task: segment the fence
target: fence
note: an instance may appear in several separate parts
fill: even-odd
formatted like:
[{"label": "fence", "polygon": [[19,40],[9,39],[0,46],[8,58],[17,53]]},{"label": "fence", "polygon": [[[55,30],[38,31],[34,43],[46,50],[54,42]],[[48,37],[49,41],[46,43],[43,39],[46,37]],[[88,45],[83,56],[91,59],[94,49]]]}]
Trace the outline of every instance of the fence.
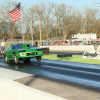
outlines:
[{"label": "fence", "polygon": [[[95,41],[89,42],[87,41],[83,43],[82,41],[71,41],[67,42],[64,40],[55,40],[55,44],[53,44],[53,40],[50,40],[50,43],[47,45],[46,44],[46,40],[41,40],[41,46],[44,45],[45,46],[64,46],[77,45],[94,45],[95,47],[99,45],[100,45],[100,42],[99,41]],[[23,40],[21,39],[8,39],[6,42],[6,49],[13,43],[20,43],[18,42],[23,43]],[[35,40],[34,39],[33,44],[36,42],[38,42],[38,46],[40,46],[40,40]],[[32,44],[32,42],[30,39],[29,41],[25,40],[24,43],[27,43]],[[43,45],[43,43],[44,43],[44,44]]]}]

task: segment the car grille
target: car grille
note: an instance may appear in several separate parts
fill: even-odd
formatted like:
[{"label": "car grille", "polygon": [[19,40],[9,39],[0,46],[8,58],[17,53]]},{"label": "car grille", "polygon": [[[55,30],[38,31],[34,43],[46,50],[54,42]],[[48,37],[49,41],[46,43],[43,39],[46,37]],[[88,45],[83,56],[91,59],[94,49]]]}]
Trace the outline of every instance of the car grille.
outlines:
[{"label": "car grille", "polygon": [[33,52],[35,53],[26,53],[26,55],[37,55],[37,52]]},{"label": "car grille", "polygon": [[41,49],[37,49],[37,51],[44,51]]}]

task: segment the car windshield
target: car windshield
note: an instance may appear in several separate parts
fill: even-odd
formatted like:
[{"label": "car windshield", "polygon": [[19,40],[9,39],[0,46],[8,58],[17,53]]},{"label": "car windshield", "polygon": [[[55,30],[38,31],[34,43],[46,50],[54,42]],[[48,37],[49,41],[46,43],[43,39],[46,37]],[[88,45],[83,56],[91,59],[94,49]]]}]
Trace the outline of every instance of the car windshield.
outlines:
[{"label": "car windshield", "polygon": [[[21,48],[23,44],[15,44],[14,46],[13,44],[13,49],[21,49]],[[30,45],[30,49],[31,48],[35,46]]]}]

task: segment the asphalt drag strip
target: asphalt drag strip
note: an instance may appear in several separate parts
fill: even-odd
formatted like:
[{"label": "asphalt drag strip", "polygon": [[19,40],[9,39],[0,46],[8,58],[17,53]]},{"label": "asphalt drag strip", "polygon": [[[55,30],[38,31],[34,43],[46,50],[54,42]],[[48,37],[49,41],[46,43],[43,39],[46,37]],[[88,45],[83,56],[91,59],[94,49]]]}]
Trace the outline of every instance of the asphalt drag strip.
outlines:
[{"label": "asphalt drag strip", "polygon": [[38,62],[34,59],[32,59],[30,64],[24,64],[22,61],[21,63],[17,65],[13,63],[14,64],[6,64],[2,62],[0,64],[2,66],[5,68],[11,69],[15,71],[23,72],[29,74],[33,74],[38,75],[52,79],[58,80],[66,82],[71,82],[76,84],[83,85],[89,87],[100,89],[100,65],[86,64],[71,62],[59,61],[55,60],[54,62],[54,60],[50,60],[42,59],[41,62]]},{"label": "asphalt drag strip", "polygon": [[[1,67],[0,68],[4,68],[5,70],[1,70],[2,74],[5,74],[9,76],[9,75],[14,77],[20,73],[23,75],[23,73],[30,75],[28,76],[23,76],[19,75],[20,77],[18,78],[12,79],[20,83],[31,87],[34,88],[50,93],[67,99],[70,100],[99,100],[100,96],[100,76],[99,71],[100,73],[100,65],[79,63],[69,62],[53,60],[50,60],[42,59],[41,62],[38,62],[34,59],[31,60],[31,63],[27,64],[25,64],[22,62],[21,62],[17,65],[13,63],[14,64],[5,64],[5,61],[2,59],[0,59],[0,63]],[[13,72],[7,71],[7,72],[5,71],[6,69],[8,70],[15,71]]]}]

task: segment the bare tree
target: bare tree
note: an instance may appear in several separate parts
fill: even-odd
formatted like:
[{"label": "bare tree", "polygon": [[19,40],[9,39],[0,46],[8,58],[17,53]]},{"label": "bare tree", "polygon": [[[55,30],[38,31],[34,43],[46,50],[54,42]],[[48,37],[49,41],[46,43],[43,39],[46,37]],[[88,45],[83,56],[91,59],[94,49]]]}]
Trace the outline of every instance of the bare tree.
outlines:
[{"label": "bare tree", "polygon": [[85,16],[85,32],[88,33],[95,32],[95,26],[96,20],[100,14],[100,13],[99,9],[88,8],[88,7],[84,9],[85,11],[84,10]]},{"label": "bare tree", "polygon": [[14,38],[14,34],[15,28],[19,25],[20,21],[12,21],[11,17],[8,17],[10,16],[6,13],[9,11],[12,11],[18,4],[18,2],[10,1],[5,1],[7,2],[3,2],[0,6],[1,10],[0,11],[0,16],[2,16],[2,18],[1,19],[10,23],[9,27],[11,28],[9,28],[11,33],[11,38],[13,39]]},{"label": "bare tree", "polygon": [[40,34],[40,46],[41,44],[41,36],[42,32],[41,34],[42,30],[42,23],[44,10],[44,4],[42,3],[41,5],[37,4],[35,6],[35,11],[37,15],[37,18],[39,22],[39,26]]},{"label": "bare tree", "polygon": [[[57,6],[57,9],[55,9],[55,13],[54,13],[56,17],[57,21],[57,30],[61,31],[60,32],[63,36],[64,37],[66,38],[68,34],[69,28],[71,27],[71,23],[72,17],[71,18],[73,8],[70,6],[65,4],[61,4]],[[58,32],[58,31],[57,31],[56,35],[57,37]]]},{"label": "bare tree", "polygon": [[60,20],[59,22],[60,16],[60,14],[58,8],[59,10],[59,6],[57,5],[55,5],[54,9],[53,16],[56,17],[56,24],[57,22],[56,29],[56,38],[58,37],[59,29],[60,24],[59,26],[59,24]]},{"label": "bare tree", "polygon": [[73,30],[74,32],[71,34],[75,34],[79,33],[83,34],[84,32],[84,28],[83,30],[84,26],[83,28],[84,23],[82,11],[78,10],[80,9],[75,8],[73,12],[73,26],[72,24]]},{"label": "bare tree", "polygon": [[54,7],[54,3],[48,2],[46,5],[45,3],[43,16],[43,21],[46,33],[46,38],[50,37],[48,36],[50,33],[50,29],[51,23],[49,22],[52,22],[50,16],[52,13]]},{"label": "bare tree", "polygon": [[[88,33],[92,32],[96,33],[97,32],[98,36],[100,33],[99,26],[100,21],[99,17],[100,13],[99,9],[91,8],[89,8],[87,7],[82,10],[77,9],[72,7],[72,6],[64,4],[56,4],[49,2],[45,3],[41,2],[43,3],[35,4],[34,4],[29,7],[26,8],[28,9],[25,9],[22,7],[24,29],[24,33],[26,33],[26,37],[30,37],[31,40],[31,37],[33,42],[33,39],[45,39],[53,37],[61,37],[70,38],[72,34],[82,33]],[[21,32],[21,20],[19,20],[15,22],[14,23],[7,13],[8,11],[12,11],[18,3],[18,2],[11,1],[7,1],[0,4],[1,11],[0,9],[0,33],[4,33],[2,35],[4,38],[4,34],[8,34],[9,32],[10,37],[13,39],[16,34]]]}]

